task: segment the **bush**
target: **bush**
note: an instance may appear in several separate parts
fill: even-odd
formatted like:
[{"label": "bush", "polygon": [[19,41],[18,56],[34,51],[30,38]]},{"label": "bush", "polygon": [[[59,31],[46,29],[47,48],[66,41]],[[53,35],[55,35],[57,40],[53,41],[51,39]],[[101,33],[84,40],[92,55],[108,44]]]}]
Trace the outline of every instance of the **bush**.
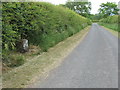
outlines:
[{"label": "bush", "polygon": [[110,23],[110,24],[114,23],[118,23],[118,15],[112,15],[114,16],[110,16],[106,18],[101,19],[100,22],[106,23]]},{"label": "bush", "polygon": [[111,29],[118,31],[120,31],[119,28],[119,24],[118,26],[119,22],[118,20],[120,20],[118,18],[120,17],[117,15],[113,15],[115,16],[110,16],[106,18],[101,19],[99,23],[99,24]]},{"label": "bush", "polygon": [[39,45],[43,50],[47,51],[47,49],[53,46],[59,42],[72,35],[76,33],[88,25],[92,24],[90,20],[85,18],[70,10],[61,6],[56,6],[49,3],[39,2],[3,2],[2,6],[3,10],[2,12],[3,18],[2,16],[3,26],[3,35],[2,33],[3,41],[3,49],[9,50],[13,50],[16,49],[16,42],[20,39],[28,39],[30,43],[31,43],[34,45]]}]

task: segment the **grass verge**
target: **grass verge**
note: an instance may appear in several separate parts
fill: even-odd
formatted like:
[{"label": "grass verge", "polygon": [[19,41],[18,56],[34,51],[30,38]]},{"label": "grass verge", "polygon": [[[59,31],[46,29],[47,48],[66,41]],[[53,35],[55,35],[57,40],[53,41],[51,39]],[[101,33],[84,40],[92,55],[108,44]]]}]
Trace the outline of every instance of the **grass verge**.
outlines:
[{"label": "grass verge", "polygon": [[32,59],[28,60],[28,62],[27,62],[23,65],[8,72],[3,74],[3,88],[21,88],[28,87],[26,86],[34,82],[39,78],[43,76],[45,76],[43,75],[49,73],[49,71],[53,69],[59,65],[60,65],[60,64],[69,53],[80,43],[87,33],[89,31],[90,27],[89,25],[88,27],[87,27],[83,30],[82,30],[76,34],[59,43],[55,46],[49,49],[48,52],[45,52],[40,55],[37,56]]},{"label": "grass verge", "polygon": [[101,26],[110,32],[115,36],[118,37],[118,31],[116,31],[112,29],[108,28],[104,26]]},{"label": "grass verge", "polygon": [[101,25],[110,29],[115,30],[113,31],[118,31],[118,23],[111,23],[113,24],[105,23],[98,23]]}]

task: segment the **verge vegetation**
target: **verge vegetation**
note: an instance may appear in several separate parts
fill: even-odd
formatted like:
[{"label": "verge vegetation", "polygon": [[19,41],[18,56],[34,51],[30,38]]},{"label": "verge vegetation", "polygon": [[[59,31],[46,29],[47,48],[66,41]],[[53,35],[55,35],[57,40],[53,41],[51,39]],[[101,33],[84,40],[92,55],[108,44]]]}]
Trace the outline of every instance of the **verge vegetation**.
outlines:
[{"label": "verge vegetation", "polygon": [[26,63],[23,65],[19,67],[15,68],[10,71],[6,73],[3,73],[3,88],[23,88],[28,86],[31,82],[31,86],[33,82],[39,79],[46,77],[49,73],[49,71],[53,69],[59,65],[60,65],[60,64],[69,53],[80,43],[87,34],[87,33],[90,29],[90,27],[86,27],[83,31],[82,29],[81,32],[79,32],[68,38],[62,41],[53,47],[48,50],[48,52],[45,52],[40,55],[37,55],[39,56],[32,58],[34,59],[28,59]]},{"label": "verge vegetation", "polygon": [[2,5],[2,41],[3,53],[2,51],[3,58],[2,56],[3,63],[7,65],[12,67],[21,65],[22,64],[25,62],[25,57],[22,56],[24,55],[18,54],[17,58],[16,56],[9,54],[12,52],[16,52],[16,42],[17,42],[22,39],[28,39],[29,41],[29,45],[32,45],[39,46],[41,51],[46,51],[51,47],[62,41],[67,38],[78,32],[87,26],[91,24],[91,21],[88,19],[79,15],[73,11],[70,10],[61,6],[56,6],[49,3],[41,2],[3,2]]},{"label": "verge vegetation", "polygon": [[120,24],[119,16],[117,15],[113,15],[115,16],[109,16],[106,18],[101,19],[99,23],[101,25],[113,30],[116,31],[120,32],[120,30],[118,26],[119,22]]}]

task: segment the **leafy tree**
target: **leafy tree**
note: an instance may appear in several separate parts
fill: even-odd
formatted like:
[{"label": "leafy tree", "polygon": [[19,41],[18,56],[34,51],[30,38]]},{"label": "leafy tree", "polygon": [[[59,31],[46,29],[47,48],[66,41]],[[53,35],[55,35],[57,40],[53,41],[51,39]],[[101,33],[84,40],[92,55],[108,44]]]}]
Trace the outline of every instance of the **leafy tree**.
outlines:
[{"label": "leafy tree", "polygon": [[73,1],[68,0],[65,6],[72,10],[85,17],[89,17],[91,8],[91,2],[85,2],[81,1],[81,3],[79,0],[79,2],[75,0]]},{"label": "leafy tree", "polygon": [[118,9],[116,4],[115,3],[107,2],[108,3],[103,3],[100,5],[99,12],[100,15],[104,17],[102,18],[106,18],[107,16],[114,15],[118,15],[118,13],[119,9]]}]

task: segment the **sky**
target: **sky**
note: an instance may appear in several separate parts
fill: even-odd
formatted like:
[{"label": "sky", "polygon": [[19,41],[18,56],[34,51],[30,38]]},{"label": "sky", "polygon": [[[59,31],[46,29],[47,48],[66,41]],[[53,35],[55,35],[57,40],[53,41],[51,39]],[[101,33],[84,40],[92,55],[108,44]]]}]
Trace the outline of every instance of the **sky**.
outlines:
[{"label": "sky", "polygon": [[[101,7],[99,5],[102,3],[111,2],[115,2],[117,5],[120,0],[87,0],[92,3],[92,8],[91,13],[94,14],[98,13],[98,9]],[[63,4],[65,4],[67,0],[35,0],[38,1],[42,1],[49,2],[56,5]]]}]

